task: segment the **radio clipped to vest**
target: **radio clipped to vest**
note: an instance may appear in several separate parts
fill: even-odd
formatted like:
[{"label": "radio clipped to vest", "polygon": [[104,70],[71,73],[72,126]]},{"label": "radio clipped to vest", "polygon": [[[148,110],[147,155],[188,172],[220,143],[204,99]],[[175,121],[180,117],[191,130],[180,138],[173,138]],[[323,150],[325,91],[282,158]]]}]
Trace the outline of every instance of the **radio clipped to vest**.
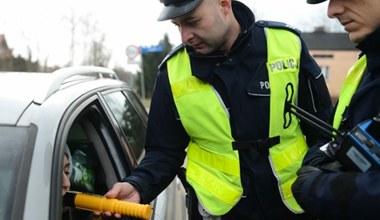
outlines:
[{"label": "radio clipped to vest", "polygon": [[350,171],[358,171],[365,172],[369,170],[380,170],[380,114],[359,124],[349,132],[343,133],[336,129],[330,125],[309,113],[295,105],[287,101],[285,104],[288,111],[307,123],[331,136],[335,141],[339,147],[335,155],[336,159],[343,165],[343,169]]}]

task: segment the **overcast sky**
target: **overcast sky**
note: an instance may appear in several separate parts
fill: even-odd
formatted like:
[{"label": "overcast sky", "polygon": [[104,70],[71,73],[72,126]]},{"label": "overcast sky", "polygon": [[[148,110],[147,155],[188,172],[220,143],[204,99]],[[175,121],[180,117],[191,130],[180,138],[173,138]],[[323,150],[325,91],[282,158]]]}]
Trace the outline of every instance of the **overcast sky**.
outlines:
[{"label": "overcast sky", "polygon": [[[78,17],[90,16],[92,21],[97,23],[97,28],[105,33],[107,47],[112,51],[113,57],[110,66],[125,64],[127,59],[125,52],[127,45],[148,46],[157,44],[164,34],[168,33],[172,44],[180,43],[179,34],[170,21],[158,22],[156,19],[163,5],[157,0],[59,0],[8,0],[2,6],[0,17],[0,33],[5,34],[9,47],[14,48],[14,54],[24,55],[28,44],[34,50],[38,50],[39,59],[48,59],[49,65],[64,65],[67,61],[69,54],[70,26],[67,19],[71,13]],[[326,20],[326,11],[327,3],[316,5],[308,5],[305,0],[240,0],[254,11],[257,19],[276,20],[286,22],[304,31],[312,31],[311,25]]]}]

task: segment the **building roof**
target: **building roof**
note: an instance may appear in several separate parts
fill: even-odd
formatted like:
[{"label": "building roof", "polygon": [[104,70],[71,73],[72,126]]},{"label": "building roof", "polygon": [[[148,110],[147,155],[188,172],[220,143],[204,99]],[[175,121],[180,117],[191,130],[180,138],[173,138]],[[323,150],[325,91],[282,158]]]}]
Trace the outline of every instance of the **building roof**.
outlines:
[{"label": "building roof", "polygon": [[0,34],[0,59],[8,58],[12,57],[11,51],[12,52],[9,48],[4,34]]},{"label": "building roof", "polygon": [[356,46],[357,45],[352,42],[351,42],[349,38],[348,33],[337,33],[317,32],[314,32],[310,33],[302,33],[302,36],[309,50],[357,50]]}]

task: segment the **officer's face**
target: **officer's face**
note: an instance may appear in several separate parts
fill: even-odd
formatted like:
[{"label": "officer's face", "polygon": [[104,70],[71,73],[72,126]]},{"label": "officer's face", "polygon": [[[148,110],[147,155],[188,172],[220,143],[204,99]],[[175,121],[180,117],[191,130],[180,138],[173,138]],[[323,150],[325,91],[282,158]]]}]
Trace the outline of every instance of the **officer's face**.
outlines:
[{"label": "officer's face", "polygon": [[331,18],[337,18],[340,22],[344,28],[349,34],[350,40],[355,43],[360,43],[365,37],[371,33],[376,29],[380,27],[380,0],[330,0],[328,8],[328,16]]},{"label": "officer's face", "polygon": [[[178,28],[180,32],[182,42],[192,47],[200,54],[208,54],[216,51],[225,52],[227,53],[236,37],[232,40],[230,32],[230,22],[227,14],[232,12],[231,4],[231,0],[221,0],[217,1],[213,0],[204,0],[198,7],[189,13],[180,17],[171,20]],[[221,4],[226,3],[228,4]]]}]

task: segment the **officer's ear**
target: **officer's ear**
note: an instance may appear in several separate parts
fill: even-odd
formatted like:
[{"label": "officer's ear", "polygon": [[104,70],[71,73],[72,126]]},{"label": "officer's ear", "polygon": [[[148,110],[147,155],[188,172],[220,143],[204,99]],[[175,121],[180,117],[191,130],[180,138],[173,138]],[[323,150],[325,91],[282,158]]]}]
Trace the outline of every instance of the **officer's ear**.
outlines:
[{"label": "officer's ear", "polygon": [[218,3],[220,7],[222,12],[225,15],[229,15],[227,14],[232,12],[232,0],[218,0]]}]

